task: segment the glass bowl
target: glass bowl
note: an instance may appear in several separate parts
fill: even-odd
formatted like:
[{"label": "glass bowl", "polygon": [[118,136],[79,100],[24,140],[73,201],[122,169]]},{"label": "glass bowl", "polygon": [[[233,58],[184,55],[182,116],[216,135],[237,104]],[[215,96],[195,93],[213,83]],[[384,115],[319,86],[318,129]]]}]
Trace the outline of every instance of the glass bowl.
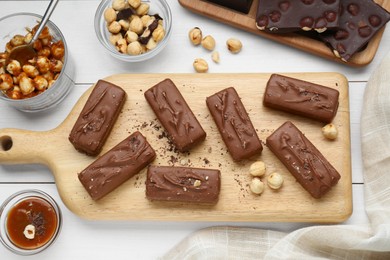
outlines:
[{"label": "glass bowl", "polygon": [[[61,229],[62,223],[62,216],[60,208],[51,196],[44,192],[39,190],[23,190],[12,195],[4,201],[0,208],[0,239],[4,246],[15,254],[24,255],[34,255],[48,248],[57,238]],[[7,225],[12,223],[12,215],[19,211],[12,210],[21,205],[31,205],[31,201],[35,202],[35,205],[44,207],[45,205],[49,209],[46,213],[38,212],[40,213],[32,212],[32,208],[23,211],[26,216],[30,212],[31,219],[34,219],[35,223],[44,223],[47,225],[43,228],[47,233],[50,227],[52,232],[48,233],[47,241],[41,245],[29,248],[25,246],[17,245],[15,234],[11,233],[18,229],[14,226],[10,231]],[[49,225],[48,216],[49,211],[55,222],[53,225]],[[14,223],[21,223],[20,214]],[[36,243],[40,242],[37,237],[36,240],[31,240],[31,243]],[[45,216],[44,222],[36,216],[41,216]],[[37,235],[39,231],[39,226],[38,227],[35,232]],[[23,243],[29,239],[25,239],[20,243]],[[33,210],[37,210],[37,207]]]},{"label": "glass bowl", "polygon": [[168,4],[165,0],[154,0],[142,1],[142,3],[146,3],[150,5],[150,9],[148,13],[150,15],[158,14],[163,20],[163,26],[165,30],[165,34],[164,39],[159,42],[155,48],[144,53],[143,54],[135,55],[124,54],[115,49],[115,47],[109,40],[111,33],[108,31],[106,22],[104,18],[104,11],[112,5],[113,0],[102,0],[96,11],[95,16],[94,22],[95,30],[97,37],[99,41],[106,50],[114,57],[120,60],[127,62],[137,62],[144,61],[156,56],[159,53],[165,48],[169,40],[171,34],[172,28],[172,16],[170,8]]},{"label": "glass bowl", "polygon": [[[73,80],[74,74],[74,68],[72,64],[67,45],[64,36],[56,25],[50,21],[46,25],[49,29],[50,33],[53,37],[53,41],[63,40],[65,50],[64,55],[63,66],[60,75],[52,86],[43,92],[33,97],[22,99],[12,99],[8,97],[0,90],[0,102],[4,102],[19,110],[26,112],[39,112],[53,107],[63,101],[75,84]],[[19,34],[25,36],[27,33],[26,27],[33,28],[42,17],[39,15],[31,13],[16,13],[0,18],[0,53],[5,51],[6,44],[11,40],[14,35]]]}]

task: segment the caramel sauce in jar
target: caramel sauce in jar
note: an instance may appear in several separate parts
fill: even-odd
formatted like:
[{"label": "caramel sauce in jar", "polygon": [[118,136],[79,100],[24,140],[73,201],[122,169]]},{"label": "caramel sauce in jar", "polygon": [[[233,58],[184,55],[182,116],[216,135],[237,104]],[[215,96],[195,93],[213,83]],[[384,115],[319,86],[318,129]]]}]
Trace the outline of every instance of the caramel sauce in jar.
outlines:
[{"label": "caramel sauce in jar", "polygon": [[[40,248],[50,241],[53,236],[55,235],[59,220],[58,220],[56,212],[52,205],[49,202],[42,198],[36,197],[28,197],[19,202],[12,207],[8,214],[6,222],[7,234],[11,242],[16,246],[20,248],[30,250]],[[25,230],[27,226],[34,226],[34,231],[28,231]]]}]

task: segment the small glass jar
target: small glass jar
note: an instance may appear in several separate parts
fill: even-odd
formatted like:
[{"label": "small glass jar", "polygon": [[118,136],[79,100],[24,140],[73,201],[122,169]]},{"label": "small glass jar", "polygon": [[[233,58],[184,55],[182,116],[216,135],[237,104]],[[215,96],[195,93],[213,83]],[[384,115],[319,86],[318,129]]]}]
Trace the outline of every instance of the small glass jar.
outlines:
[{"label": "small glass jar", "polygon": [[12,195],[0,206],[0,239],[3,245],[13,253],[26,256],[36,254],[45,250],[56,240],[61,229],[62,221],[62,215],[59,207],[52,197],[43,191],[35,190],[23,190]]},{"label": "small glass jar", "polygon": [[[0,102],[4,102],[17,109],[26,112],[39,112],[53,107],[62,101],[63,101],[75,84],[73,79],[75,72],[64,36],[56,25],[50,21],[48,21],[47,26],[55,42],[62,39],[65,48],[63,66],[60,75],[52,86],[43,92],[33,97],[22,99],[12,99],[8,97],[0,90]],[[16,13],[0,18],[0,53],[5,51],[6,45],[12,38],[14,36],[18,34],[23,36],[28,33],[25,27],[32,28],[37,25],[37,22],[41,20],[43,16],[31,13]]]}]

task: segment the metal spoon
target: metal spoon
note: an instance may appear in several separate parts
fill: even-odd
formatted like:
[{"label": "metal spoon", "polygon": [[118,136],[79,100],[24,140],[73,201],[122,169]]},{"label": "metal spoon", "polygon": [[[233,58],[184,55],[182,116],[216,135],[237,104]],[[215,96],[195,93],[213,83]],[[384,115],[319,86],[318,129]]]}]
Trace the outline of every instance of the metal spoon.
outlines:
[{"label": "metal spoon", "polygon": [[30,42],[27,44],[14,47],[11,51],[5,63],[5,67],[11,60],[15,60],[19,61],[22,66],[27,63],[27,61],[38,55],[33,47],[34,42],[36,41],[41,33],[45,27],[45,26],[54,10],[59,0],[51,0],[49,4],[43,17],[42,18],[37,30],[34,35]]}]

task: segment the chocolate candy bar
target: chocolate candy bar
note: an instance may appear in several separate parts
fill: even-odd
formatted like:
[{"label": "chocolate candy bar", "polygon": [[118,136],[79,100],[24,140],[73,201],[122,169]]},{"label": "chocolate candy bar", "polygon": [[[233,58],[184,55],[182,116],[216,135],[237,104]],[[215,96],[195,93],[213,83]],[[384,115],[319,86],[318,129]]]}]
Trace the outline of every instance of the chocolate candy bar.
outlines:
[{"label": "chocolate candy bar", "polygon": [[239,161],[245,159],[257,154],[261,154],[262,149],[262,145],[260,141],[249,117],[242,102],[236,91],[232,86],[219,92],[207,98],[206,101],[208,108],[215,122],[225,144],[234,161]]},{"label": "chocolate candy bar", "polygon": [[182,152],[190,149],[202,141],[206,138],[206,134],[190,108],[173,82],[169,79],[165,79],[145,92],[144,95],[149,104],[159,120],[169,135],[169,137],[177,149]]},{"label": "chocolate candy bar", "polygon": [[139,132],[135,132],[125,139],[99,158],[78,174],[78,178],[93,200],[98,200],[105,196],[140,171],[154,160],[156,156],[155,152],[143,135]]},{"label": "chocolate candy bar", "polygon": [[146,197],[150,200],[187,202],[204,203],[215,204],[218,200],[220,189],[220,171],[218,170],[199,168],[180,167],[158,166],[149,166],[147,174],[146,187]]},{"label": "chocolate candy bar", "polygon": [[233,9],[240,12],[244,13],[248,13],[249,11],[253,0],[209,0],[207,1],[212,2],[228,8]]},{"label": "chocolate candy bar", "polygon": [[340,175],[337,171],[295,125],[288,121],[287,121],[266,139],[266,143],[269,148],[284,165],[302,186],[304,188],[316,199],[320,198],[326,194],[340,179]]},{"label": "chocolate candy bar", "polygon": [[350,0],[343,0],[341,3],[340,27],[334,32],[324,35],[320,35],[320,37],[325,43],[329,45],[334,52],[335,56],[346,62],[356,53],[363,49],[369,41],[390,19],[390,13],[374,2],[369,0],[364,1]]},{"label": "chocolate candy bar", "polygon": [[95,155],[99,154],[122,108],[126,98],[126,94],[124,90],[114,84],[101,80],[99,80],[92,91],[70,133],[69,140],[78,151],[83,152],[89,155]]},{"label": "chocolate candy bar", "polygon": [[305,81],[297,79],[276,74],[272,74],[267,84],[264,95],[263,104],[265,106],[303,116],[307,117],[327,123],[331,122],[337,113],[339,102],[339,91],[331,88]]},{"label": "chocolate candy bar", "polygon": [[260,0],[256,16],[256,25],[258,29],[276,33],[282,33],[298,31],[306,31],[315,30],[321,33],[329,29],[338,27],[339,23],[339,14],[340,0],[288,0],[284,1],[266,0]]}]

